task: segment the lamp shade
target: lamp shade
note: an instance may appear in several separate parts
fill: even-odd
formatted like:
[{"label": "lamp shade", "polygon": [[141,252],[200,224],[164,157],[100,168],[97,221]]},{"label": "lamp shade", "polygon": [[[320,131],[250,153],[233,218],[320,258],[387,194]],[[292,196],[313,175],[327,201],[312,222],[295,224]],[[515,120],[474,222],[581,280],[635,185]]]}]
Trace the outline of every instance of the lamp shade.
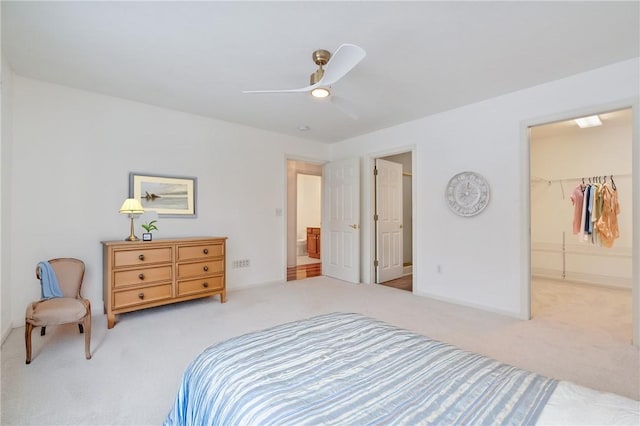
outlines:
[{"label": "lamp shade", "polygon": [[119,210],[119,213],[126,214],[140,214],[144,213],[144,210],[140,203],[137,199],[130,198],[125,200]]}]

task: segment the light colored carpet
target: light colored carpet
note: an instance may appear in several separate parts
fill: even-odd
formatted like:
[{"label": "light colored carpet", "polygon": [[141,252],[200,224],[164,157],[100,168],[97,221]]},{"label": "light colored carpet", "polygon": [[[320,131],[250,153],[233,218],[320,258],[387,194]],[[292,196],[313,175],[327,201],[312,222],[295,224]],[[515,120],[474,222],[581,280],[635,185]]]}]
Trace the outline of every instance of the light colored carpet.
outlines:
[{"label": "light colored carpet", "polygon": [[[40,337],[37,328],[33,334],[34,357],[30,366],[24,363],[24,328],[14,329],[1,349],[2,364],[1,425],[127,424],[161,424],[172,405],[182,373],[189,362],[208,345],[236,335],[318,314],[337,311],[358,312],[389,322],[538,373],[639,399],[640,358],[638,350],[625,341],[602,330],[590,330],[577,324],[559,323],[541,316],[531,321],[523,321],[415,296],[408,292],[378,285],[354,285],[324,277],[229,292],[227,304],[220,304],[217,298],[194,301],[122,315],[115,328],[107,331],[105,315],[94,316],[92,345],[93,359],[84,360],[83,340],[74,326],[49,327],[45,337]],[[102,307],[94,307],[94,312],[100,312]]]},{"label": "light colored carpet", "polygon": [[608,335],[615,339],[631,342],[633,330],[632,325],[632,301],[631,290],[582,284],[565,281],[542,279],[537,278],[532,281],[532,317],[537,319],[575,327],[584,328]]}]

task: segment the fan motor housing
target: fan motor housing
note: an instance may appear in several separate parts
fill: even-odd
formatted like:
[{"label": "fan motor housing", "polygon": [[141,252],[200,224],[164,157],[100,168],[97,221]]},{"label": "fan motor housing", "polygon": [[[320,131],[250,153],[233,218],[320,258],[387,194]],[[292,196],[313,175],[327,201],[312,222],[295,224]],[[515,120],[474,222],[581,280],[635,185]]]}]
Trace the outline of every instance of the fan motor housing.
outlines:
[{"label": "fan motor housing", "polygon": [[319,66],[323,66],[327,64],[331,56],[330,52],[326,50],[321,49],[313,52],[312,57],[313,61]]},{"label": "fan motor housing", "polygon": [[331,56],[330,52],[326,50],[321,49],[313,52],[312,57],[313,60],[319,68],[315,72],[311,74],[310,79],[310,84],[312,85],[320,81],[324,74],[324,70],[322,67],[327,64]]}]

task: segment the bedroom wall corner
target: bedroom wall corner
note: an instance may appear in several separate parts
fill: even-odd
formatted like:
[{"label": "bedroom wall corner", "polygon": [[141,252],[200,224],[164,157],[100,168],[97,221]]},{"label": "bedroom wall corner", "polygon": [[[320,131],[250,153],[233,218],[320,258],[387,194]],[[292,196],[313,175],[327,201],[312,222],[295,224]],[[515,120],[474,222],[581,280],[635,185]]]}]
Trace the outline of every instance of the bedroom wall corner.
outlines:
[{"label": "bedroom wall corner", "polygon": [[12,163],[11,159],[12,145],[12,98],[13,72],[3,54],[1,58],[0,83],[1,110],[0,119],[1,136],[0,153],[0,188],[1,193],[0,202],[0,309],[0,345],[8,336],[12,327],[12,312],[10,278],[11,268],[11,254],[10,247],[11,239],[9,231],[11,227],[10,201],[11,195],[11,171]]}]

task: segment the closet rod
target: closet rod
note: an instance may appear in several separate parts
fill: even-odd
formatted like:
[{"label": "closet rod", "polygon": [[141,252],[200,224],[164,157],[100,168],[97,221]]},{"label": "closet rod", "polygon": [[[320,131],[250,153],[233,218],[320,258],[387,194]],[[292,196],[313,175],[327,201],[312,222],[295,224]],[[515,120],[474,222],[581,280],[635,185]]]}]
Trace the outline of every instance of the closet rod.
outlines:
[{"label": "closet rod", "polygon": [[606,177],[609,181],[612,175],[614,179],[629,177],[633,177],[631,173],[627,173],[625,174],[616,174],[610,175],[612,174],[600,175],[590,175],[572,178],[551,179],[547,179],[533,176],[531,180],[537,181],[541,181],[548,182],[549,184],[557,182],[574,181],[580,181],[583,179],[587,179],[600,176],[601,177]]}]

